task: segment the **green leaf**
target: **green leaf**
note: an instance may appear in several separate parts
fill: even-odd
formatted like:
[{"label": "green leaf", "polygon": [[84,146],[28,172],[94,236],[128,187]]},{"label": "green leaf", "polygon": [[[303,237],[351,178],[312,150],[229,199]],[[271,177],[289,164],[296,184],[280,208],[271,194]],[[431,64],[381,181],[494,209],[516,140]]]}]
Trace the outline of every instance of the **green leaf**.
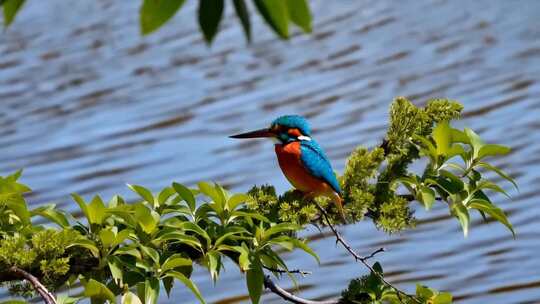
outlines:
[{"label": "green leaf", "polygon": [[255,5],[257,9],[262,16],[266,23],[271,27],[273,31],[281,37],[281,38],[288,39],[289,35],[288,27],[289,15],[287,8],[286,0],[254,0]]},{"label": "green leaf", "polygon": [[194,232],[205,239],[207,243],[207,247],[210,247],[211,243],[211,239],[207,232],[199,226],[197,224],[190,222],[185,222],[184,224],[183,222],[181,228],[186,231],[190,231]]},{"label": "green leaf", "polygon": [[92,224],[97,224],[101,225],[102,224],[105,217],[106,209],[104,204],[102,200],[99,196],[95,196],[92,200],[88,206],[88,210]]},{"label": "green leaf", "polygon": [[87,205],[82,197],[75,193],[72,193],[71,195],[74,200],[76,201],[80,208],[83,213],[87,219],[89,223],[91,223],[90,218],[90,214]]},{"label": "green leaf", "polygon": [[509,153],[511,150],[510,148],[505,146],[493,144],[487,144],[483,146],[479,150],[478,154],[477,159],[481,159],[488,156],[504,155]]},{"label": "green leaf", "polygon": [[133,247],[129,246],[127,247],[121,247],[116,250],[115,249],[114,255],[127,255],[135,257],[137,259],[142,259],[142,257],[140,251]]},{"label": "green leaf", "polygon": [[169,187],[165,187],[159,194],[158,197],[158,201],[159,205],[162,205],[166,203],[172,195],[176,193],[176,192],[173,188]]},{"label": "green leaf", "polygon": [[270,241],[269,240],[269,244],[273,244],[278,245],[285,249],[289,251],[291,251],[294,249],[294,245],[290,238],[284,236],[282,237],[275,238]]},{"label": "green leaf", "polygon": [[[57,294],[56,300],[57,304],[74,304],[78,303],[81,299],[81,297],[71,297],[65,294],[59,294],[58,296]],[[29,302],[23,301],[24,304],[28,303]],[[12,304],[18,304],[16,303],[9,303]],[[5,304],[7,304],[6,302]]]},{"label": "green leaf", "polygon": [[5,0],[4,2],[3,0],[4,20],[4,26],[7,27],[13,22],[17,14],[25,2],[25,0]]},{"label": "green leaf", "polygon": [[447,162],[440,167],[440,169],[451,168],[456,169],[462,173],[466,172],[466,169],[462,167],[462,166],[455,163]]},{"label": "green leaf", "polygon": [[214,246],[215,247],[219,246],[222,243],[226,241],[230,237],[234,235],[240,234],[246,232],[248,232],[244,229],[237,231],[228,232],[222,235],[215,241]]},{"label": "green leaf", "polygon": [[288,232],[300,230],[302,228],[299,225],[290,223],[279,223],[264,231],[264,238],[267,239],[271,237],[272,235],[284,232]]},{"label": "green leaf", "polygon": [[320,260],[318,256],[313,249],[308,246],[305,242],[297,239],[291,238],[293,239],[291,239],[295,247],[300,249],[314,257],[319,264],[320,264]]},{"label": "green leaf", "polygon": [[269,223],[270,223],[270,220],[264,216],[260,214],[252,212],[236,211],[235,211],[231,213],[231,218],[236,217],[240,217],[251,218],[256,219],[262,222]]},{"label": "green leaf", "polygon": [[432,206],[435,201],[435,191],[432,189],[426,186],[421,186],[419,189],[421,198],[421,202],[423,203],[426,210],[430,210]]},{"label": "green leaf", "polygon": [[238,258],[238,263],[240,267],[241,270],[244,271],[248,270],[250,267],[251,263],[249,259],[249,250],[247,247],[241,246],[235,246],[234,249],[238,252],[240,253],[239,260]]},{"label": "green leaf", "polygon": [[32,210],[31,211],[31,215],[34,216],[38,215],[47,219],[58,225],[63,228],[66,228],[70,226],[69,221],[66,215],[63,211],[57,210],[55,209],[55,205],[53,204],[49,204],[51,205],[41,206]]},{"label": "green leaf", "polygon": [[502,194],[509,198],[510,198],[506,191],[496,184],[488,180],[483,180],[479,182],[478,182],[476,186],[476,189],[474,189],[473,193],[479,190],[486,189],[488,189]]},{"label": "green leaf", "polygon": [[446,155],[448,160],[458,155],[463,156],[461,157],[465,159],[465,157],[467,152],[465,150],[462,145],[458,144],[455,144],[451,145],[449,150],[448,150]]},{"label": "green leaf", "polygon": [[188,205],[192,212],[195,211],[196,207],[196,203],[195,198],[191,190],[183,185],[178,183],[173,183],[173,188]]},{"label": "green leaf", "polygon": [[511,224],[508,219],[503,210],[485,200],[479,199],[472,199],[468,204],[468,208],[473,208],[488,214],[495,219],[507,227],[512,233],[515,239],[515,232]]},{"label": "green leaf", "polygon": [[154,198],[154,197],[151,191],[146,188],[142,187],[143,186],[127,184],[128,187],[139,195],[143,200],[147,202],[151,205],[155,207],[158,205]]},{"label": "green leaf", "polygon": [[375,271],[381,275],[383,275],[384,274],[382,266],[379,262],[376,262],[373,266],[373,268]]},{"label": "green leaf", "polygon": [[248,42],[248,44],[251,40],[251,27],[249,13],[246,5],[244,1],[245,0],[233,0],[233,2],[235,9],[236,14],[239,19],[243,29],[246,38]]},{"label": "green leaf", "polygon": [[105,248],[111,247],[115,240],[115,235],[111,229],[112,228],[106,228],[108,229],[103,229],[99,231],[99,237],[102,244]]},{"label": "green leaf", "polygon": [[122,296],[122,304],[143,304],[137,295],[129,291]]},{"label": "green leaf", "polygon": [[21,194],[17,194],[9,195],[8,193],[8,198],[5,202],[5,204],[19,219],[23,224],[30,224],[30,212],[28,211],[26,202]]},{"label": "green leaf", "polygon": [[302,29],[303,31],[308,33],[312,31],[311,19],[312,18],[308,2],[305,0],[286,0],[286,2],[291,21]]},{"label": "green leaf", "polygon": [[121,206],[125,205],[125,201],[124,200],[121,196],[117,195],[114,195],[109,202],[108,207],[109,209],[113,208],[117,208]]},{"label": "green leaf", "polygon": [[116,303],[116,299],[114,293],[108,289],[105,285],[93,279],[90,279],[84,286],[84,296],[87,297],[94,299],[101,300],[107,300],[111,303]]},{"label": "green leaf", "polygon": [[464,182],[457,176],[451,172],[446,170],[439,170],[440,176],[436,179],[440,186],[441,186],[447,191],[452,194],[454,194],[458,193],[464,189]]},{"label": "green leaf", "polygon": [[264,282],[264,274],[262,269],[262,265],[257,255],[252,256],[251,266],[246,275],[246,280],[250,298],[253,304],[258,304],[263,290]]},{"label": "green leaf", "polygon": [[85,248],[89,250],[91,250],[90,251],[94,257],[98,258],[100,256],[100,252],[96,245],[93,241],[86,239],[81,238],[81,239],[73,241],[70,245],[67,246],[67,248],[74,247],[72,246],[77,246]]},{"label": "green leaf", "polygon": [[168,297],[170,297],[170,294],[174,284],[174,278],[170,277],[165,277],[161,279],[163,285]]},{"label": "green leaf", "polygon": [[476,165],[477,166],[485,168],[489,170],[493,171],[501,177],[513,184],[517,191],[518,187],[517,184],[513,178],[512,178],[503,171],[500,169],[488,163],[484,162],[477,162]]},{"label": "green leaf", "polygon": [[235,194],[228,199],[226,205],[226,209],[232,211],[236,209],[240,204],[251,201],[254,199],[252,197],[246,194],[240,193],[236,194]]},{"label": "green leaf", "polygon": [[150,247],[141,245],[140,247],[143,253],[146,257],[150,257],[152,261],[153,261],[155,265],[159,265],[159,255],[158,251]]},{"label": "green leaf", "polygon": [[212,42],[219,29],[219,25],[223,15],[224,5],[224,0],[199,0],[198,19],[200,28],[203,33],[205,39],[208,44]]},{"label": "green leaf", "polygon": [[198,185],[200,192],[207,196],[207,197],[211,198],[217,208],[216,212],[221,213],[224,209],[226,201],[225,195],[220,186],[216,185],[212,186],[211,184],[204,182],[199,182]]},{"label": "green leaf", "polygon": [[129,237],[132,232],[132,230],[130,229],[124,229],[122,230],[116,234],[115,238],[112,244],[113,247],[118,245],[122,243],[123,241]]},{"label": "green leaf", "polygon": [[473,158],[476,159],[481,148],[485,145],[481,138],[472,130],[468,128],[465,128],[465,133],[467,136],[473,148]]},{"label": "green leaf", "polygon": [[205,258],[206,258],[207,266],[212,278],[215,283],[217,279],[221,268],[221,261],[219,252],[215,251],[211,251],[209,252],[208,252]]},{"label": "green leaf", "polygon": [[109,256],[107,260],[109,268],[110,271],[114,281],[118,286],[122,286],[123,276],[122,268],[120,263],[117,257],[113,256]]},{"label": "green leaf", "polygon": [[440,293],[434,297],[432,304],[451,304],[453,299],[451,294],[447,292],[443,292],[445,293]]},{"label": "green leaf", "polygon": [[135,217],[137,220],[138,224],[142,229],[145,233],[150,234],[155,230],[159,221],[160,216],[155,211],[151,210],[142,204],[134,204],[135,213]]},{"label": "green leaf", "polygon": [[422,299],[427,300],[431,299],[434,295],[434,291],[431,289],[425,286],[418,284],[416,286],[416,296],[420,297]]},{"label": "green leaf", "polygon": [[199,240],[195,237],[193,236],[187,235],[181,232],[176,231],[174,232],[169,232],[159,236],[159,237],[154,240],[155,241],[159,243],[166,241],[177,241],[180,243],[188,245],[199,251],[203,250],[202,249],[202,245]]},{"label": "green leaf", "polygon": [[411,137],[415,140],[418,141],[423,145],[419,147],[420,152],[425,155],[429,157],[433,163],[436,163],[438,156],[437,149],[429,139],[422,136],[420,136],[415,134]]},{"label": "green leaf", "polygon": [[441,122],[437,124],[437,125],[433,130],[432,135],[434,140],[436,144],[436,150],[438,155],[447,155],[450,149],[451,141],[451,133],[449,124],[446,120],[445,122]]},{"label": "green leaf", "polygon": [[140,10],[140,23],[141,33],[144,35],[148,34],[158,29],[164,24],[171,18],[172,18],[181,7],[184,4],[185,0],[144,0]]},{"label": "green leaf", "polygon": [[145,304],[157,304],[157,300],[159,296],[159,280],[156,278],[147,278],[145,282]]},{"label": "green leaf", "polygon": [[[29,302],[22,300],[8,300],[0,302],[0,304],[28,304]],[[61,303],[59,302],[57,301],[57,303]]]},{"label": "green leaf", "polygon": [[205,304],[205,302],[199,290],[195,284],[188,278],[183,274],[179,272],[175,271],[170,271],[167,273],[167,277],[172,277],[179,280],[180,281],[194,293],[197,298],[200,302],[200,303]]},{"label": "green leaf", "polygon": [[466,238],[468,235],[468,229],[470,221],[470,218],[469,213],[466,206],[461,202],[454,202],[452,205],[452,212],[458,219],[462,227],[464,235]]},{"label": "green leaf", "polygon": [[192,260],[188,258],[186,258],[179,254],[173,254],[161,265],[161,269],[163,273],[164,273],[177,267],[186,266],[192,266]]},{"label": "green leaf", "polygon": [[451,131],[451,135],[453,143],[454,142],[468,144],[470,144],[470,141],[468,137],[465,132],[455,129],[452,128]]}]

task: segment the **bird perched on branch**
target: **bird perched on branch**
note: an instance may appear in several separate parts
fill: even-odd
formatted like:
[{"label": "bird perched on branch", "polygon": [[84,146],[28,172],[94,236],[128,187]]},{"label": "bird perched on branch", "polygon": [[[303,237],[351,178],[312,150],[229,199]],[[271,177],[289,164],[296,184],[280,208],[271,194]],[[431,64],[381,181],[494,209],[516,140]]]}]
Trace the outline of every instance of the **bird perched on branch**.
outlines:
[{"label": "bird perched on branch", "polygon": [[323,150],[319,145],[311,136],[311,132],[309,124],[305,118],[297,115],[286,115],[276,119],[271,123],[270,127],[249,132],[230,136],[232,138],[244,139],[249,138],[270,138],[274,140],[275,144],[275,150],[279,164],[285,176],[294,187],[304,193],[304,198],[313,198],[319,196],[326,196],[333,200],[344,219],[344,214],[340,187],[330,163]]}]

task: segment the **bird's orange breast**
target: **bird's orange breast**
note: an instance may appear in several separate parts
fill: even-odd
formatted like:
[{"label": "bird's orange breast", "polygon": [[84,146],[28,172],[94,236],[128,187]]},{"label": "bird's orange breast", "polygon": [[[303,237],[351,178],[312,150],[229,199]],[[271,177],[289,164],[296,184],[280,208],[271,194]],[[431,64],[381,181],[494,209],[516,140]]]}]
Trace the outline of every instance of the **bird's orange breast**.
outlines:
[{"label": "bird's orange breast", "polygon": [[309,172],[304,166],[301,159],[301,149],[300,142],[294,142],[284,145],[275,145],[275,150],[278,160],[278,162],[284,174],[291,184],[297,189],[303,192],[317,194],[324,194],[333,193],[332,188],[324,181],[313,176]]}]

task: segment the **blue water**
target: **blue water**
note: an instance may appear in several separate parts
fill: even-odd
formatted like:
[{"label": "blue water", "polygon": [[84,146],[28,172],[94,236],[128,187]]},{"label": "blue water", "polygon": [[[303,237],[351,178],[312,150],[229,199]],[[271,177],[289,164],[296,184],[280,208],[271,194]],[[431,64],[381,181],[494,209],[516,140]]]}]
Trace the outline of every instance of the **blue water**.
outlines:
[{"label": "blue water", "polygon": [[[273,183],[282,191],[289,187],[277,166],[271,143],[263,141],[239,142],[226,138],[229,134],[266,126],[276,115],[297,113],[307,116],[314,126],[314,135],[326,150],[336,170],[342,171],[348,153],[357,145],[375,146],[382,140],[387,124],[387,110],[393,96],[404,95],[420,105],[431,97],[451,97],[465,104],[465,115],[459,125],[473,127],[488,141],[513,146],[512,154],[495,162],[517,179],[521,189],[509,200],[499,197],[495,200],[506,210],[518,234],[516,241],[502,225],[484,223],[475,215],[470,236],[464,240],[459,226],[442,204],[429,213],[418,208],[419,228],[390,237],[367,222],[341,228],[357,250],[366,254],[383,245],[388,251],[379,256],[390,281],[411,292],[417,282],[453,292],[459,303],[540,303],[540,243],[538,190],[540,186],[540,1],[345,1],[313,1],[314,31],[311,35],[295,35],[289,42],[278,41],[257,16],[253,18],[254,43],[246,47],[241,30],[230,7],[220,33],[211,48],[204,44],[195,21],[196,1],[187,4],[174,20],[155,35],[139,37],[137,19],[139,1],[86,0],[72,1],[29,1],[11,28],[0,34],[0,174],[4,175],[18,168],[25,168],[23,181],[35,189],[29,200],[33,205],[52,202],[71,210],[77,209],[67,195],[74,191],[88,196],[100,192],[105,198],[117,193],[131,196],[124,183],[142,184],[156,190],[175,181],[192,184],[200,180],[218,181],[237,191],[246,191],[252,184]],[[285,255],[290,267],[313,270],[313,274],[300,280],[301,296],[309,298],[336,298],[350,279],[367,272],[335,244],[331,236],[312,229],[305,234],[315,239],[311,244],[321,256],[321,266],[300,252]],[[203,269],[193,276],[209,303],[248,303],[243,275],[230,264],[215,287]],[[197,303],[191,294],[178,284],[171,298],[162,297],[162,303]],[[277,296],[266,294],[263,303],[283,303]],[[293,285],[284,278],[279,284],[287,288]]]}]

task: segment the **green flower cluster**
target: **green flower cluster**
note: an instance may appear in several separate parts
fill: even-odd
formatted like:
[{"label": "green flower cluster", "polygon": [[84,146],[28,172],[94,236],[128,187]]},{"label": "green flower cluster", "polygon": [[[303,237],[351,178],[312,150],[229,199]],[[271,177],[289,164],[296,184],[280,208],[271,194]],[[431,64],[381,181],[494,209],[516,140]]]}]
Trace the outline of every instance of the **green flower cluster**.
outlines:
[{"label": "green flower cluster", "polygon": [[375,200],[374,192],[375,188],[372,182],[377,173],[379,168],[384,160],[384,150],[381,148],[376,148],[370,151],[363,147],[358,147],[348,158],[346,167],[343,175],[340,179],[343,191],[343,196],[345,203],[345,209],[348,216],[355,222],[363,219],[364,215],[373,208]]},{"label": "green flower cluster", "polygon": [[[13,266],[26,269],[36,275],[45,286],[54,287],[56,282],[68,273],[70,266],[71,251],[67,247],[80,237],[79,233],[70,229],[61,230],[45,229],[34,233],[30,238],[21,234],[16,234],[0,240],[0,269],[7,269]],[[27,289],[25,286],[17,284],[10,284],[10,290],[24,294]]]},{"label": "green flower cluster", "polygon": [[397,195],[395,195],[388,200],[382,203],[378,209],[378,215],[373,220],[377,228],[381,229],[388,233],[396,233],[408,228],[414,228],[416,220],[413,216],[413,212],[409,205],[410,202],[406,199]]},{"label": "green flower cluster", "polygon": [[390,123],[386,137],[382,147],[385,152],[385,160],[386,166],[379,174],[374,195],[377,203],[372,211],[374,215],[374,221],[377,226],[388,232],[397,232],[413,225],[414,219],[406,201],[398,197],[392,185],[399,178],[407,175],[408,165],[420,157],[419,152],[412,140],[413,136],[424,136],[430,133],[435,124],[441,122],[459,118],[463,106],[455,101],[444,99],[436,99],[428,101],[425,108],[417,107],[404,97],[397,97],[390,107]]}]

